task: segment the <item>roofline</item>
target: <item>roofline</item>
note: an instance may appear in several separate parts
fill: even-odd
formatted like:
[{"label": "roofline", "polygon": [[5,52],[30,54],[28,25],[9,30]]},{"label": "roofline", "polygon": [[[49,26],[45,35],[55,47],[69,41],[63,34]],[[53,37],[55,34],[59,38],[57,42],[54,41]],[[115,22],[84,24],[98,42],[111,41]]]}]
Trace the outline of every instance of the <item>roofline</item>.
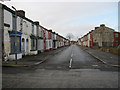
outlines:
[{"label": "roofline", "polygon": [[[35,22],[30,19],[26,17],[21,15],[18,13],[17,12],[17,16],[18,16],[30,22],[32,22],[30,23],[37,25],[34,23]],[[0,3],[3,7],[3,9],[4,9],[12,13],[13,14],[15,14],[15,11],[11,9],[5,5]],[[50,31],[46,28],[40,25],[39,26],[49,32],[52,32]],[[60,35],[55,32],[55,34],[67,40],[66,38]],[[54,33],[53,31],[52,33]]]},{"label": "roofline", "polygon": [[[15,14],[15,11],[14,11],[8,7],[6,5],[2,4],[3,8],[8,11],[12,13],[13,14]],[[30,19],[27,18],[23,16],[18,13],[17,12],[17,16],[18,16],[34,24],[34,22]]]}]

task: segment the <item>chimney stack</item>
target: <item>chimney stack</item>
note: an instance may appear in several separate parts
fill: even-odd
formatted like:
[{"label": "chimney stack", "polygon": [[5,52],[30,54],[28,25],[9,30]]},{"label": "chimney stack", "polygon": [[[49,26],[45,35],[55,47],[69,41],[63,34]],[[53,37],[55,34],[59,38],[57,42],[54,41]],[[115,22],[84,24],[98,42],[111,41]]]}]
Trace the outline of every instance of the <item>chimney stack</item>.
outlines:
[{"label": "chimney stack", "polygon": [[49,31],[52,32],[51,28]]},{"label": "chimney stack", "polygon": [[101,24],[100,27],[104,27],[105,25],[106,24]]},{"label": "chimney stack", "polygon": [[21,10],[17,10],[17,13],[20,14],[20,15],[25,17],[25,11]]},{"label": "chimney stack", "polygon": [[99,28],[100,27],[95,27],[95,30]]},{"label": "chimney stack", "polygon": [[39,21],[35,21],[34,24],[39,25]]}]

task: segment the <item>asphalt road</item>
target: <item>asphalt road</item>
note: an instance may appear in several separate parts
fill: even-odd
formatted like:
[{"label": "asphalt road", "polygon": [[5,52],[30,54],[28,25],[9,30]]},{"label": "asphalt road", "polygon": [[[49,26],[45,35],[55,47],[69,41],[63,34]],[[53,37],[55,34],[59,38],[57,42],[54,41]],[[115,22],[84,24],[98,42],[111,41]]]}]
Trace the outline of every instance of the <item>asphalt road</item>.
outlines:
[{"label": "asphalt road", "polygon": [[80,48],[80,47],[76,45],[72,45],[61,51],[58,51],[58,53],[53,53],[51,57],[49,58],[44,62],[39,65],[30,67],[16,67],[18,68],[12,67],[4,67],[3,70],[3,84],[2,82],[3,88],[118,88],[118,70],[117,68],[108,66],[104,64],[90,55],[86,52],[81,49]]}]

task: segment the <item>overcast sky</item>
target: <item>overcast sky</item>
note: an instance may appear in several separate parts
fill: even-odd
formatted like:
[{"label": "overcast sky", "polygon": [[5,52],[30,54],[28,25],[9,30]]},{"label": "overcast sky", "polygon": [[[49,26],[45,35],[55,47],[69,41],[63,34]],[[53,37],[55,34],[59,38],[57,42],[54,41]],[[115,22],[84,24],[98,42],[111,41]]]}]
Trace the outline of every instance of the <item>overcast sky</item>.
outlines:
[{"label": "overcast sky", "polygon": [[[17,8],[16,9],[20,10],[24,10],[27,18],[28,18],[34,21],[39,21],[41,25],[42,25],[48,29],[51,29],[56,32],[65,37],[68,33],[71,33],[76,37],[72,40],[78,40],[76,39],[84,35],[90,31],[94,29],[94,27],[101,25],[99,24],[104,24],[109,27],[115,29],[117,32],[118,28],[118,0],[103,0],[106,1],[112,1],[110,2],[97,2],[94,0],[84,0],[84,2],[81,0],[79,0],[80,2],[74,0],[74,3],[72,0],[68,2],[60,2],[60,0],[56,2],[54,1],[56,0],[52,0],[52,2],[48,2],[48,0],[44,0],[47,2],[40,2],[43,0],[37,1],[39,0],[25,0],[25,2],[22,0],[13,0],[9,2],[2,2],[5,4],[9,7],[11,8],[12,5]],[[115,1],[117,2],[112,2]],[[91,1],[93,2],[90,2]]]}]

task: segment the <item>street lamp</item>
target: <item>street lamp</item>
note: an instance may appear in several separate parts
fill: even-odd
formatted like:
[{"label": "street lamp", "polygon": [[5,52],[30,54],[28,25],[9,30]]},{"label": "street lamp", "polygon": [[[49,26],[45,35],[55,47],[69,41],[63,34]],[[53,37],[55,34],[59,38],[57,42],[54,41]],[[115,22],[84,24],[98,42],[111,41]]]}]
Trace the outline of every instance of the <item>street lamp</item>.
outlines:
[{"label": "street lamp", "polygon": [[15,64],[17,64],[17,36],[16,38],[17,32],[17,12],[16,8],[12,6],[12,7],[15,11]]}]

